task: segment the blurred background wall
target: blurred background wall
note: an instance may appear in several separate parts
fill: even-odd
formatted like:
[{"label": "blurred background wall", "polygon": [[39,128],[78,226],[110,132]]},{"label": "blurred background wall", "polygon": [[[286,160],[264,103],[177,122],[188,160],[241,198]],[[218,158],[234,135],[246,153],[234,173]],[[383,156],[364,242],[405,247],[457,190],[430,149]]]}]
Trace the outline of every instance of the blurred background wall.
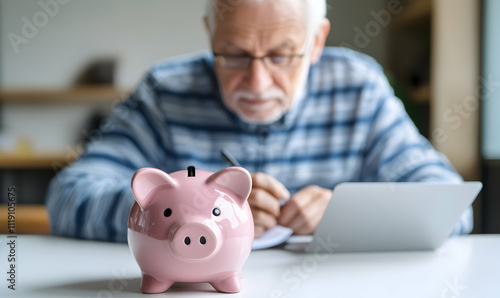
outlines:
[{"label": "blurred background wall", "polygon": [[[23,204],[42,204],[48,182],[60,168],[77,157],[86,138],[115,104],[132,90],[150,66],[161,59],[209,48],[202,21],[207,0],[15,0],[0,0],[0,179],[1,190],[16,184],[19,202]],[[486,109],[489,113],[480,129],[480,97],[476,91],[483,90],[481,78],[493,74],[496,79],[498,60],[481,76],[481,35],[483,1],[427,0],[328,0],[328,16],[333,26],[326,45],[348,47],[372,56],[384,67],[393,87],[422,134],[430,139],[438,150],[443,151],[466,180],[487,180],[494,174],[484,172],[485,164],[480,151],[484,147],[489,159],[498,159],[500,136],[493,128],[500,125],[495,115],[498,101],[490,100]],[[476,231],[500,230],[500,224],[483,223],[483,201],[480,197],[475,203]],[[491,48],[500,47],[496,30],[485,31]],[[500,8],[494,0],[485,0],[485,5],[500,13]],[[455,106],[469,103],[466,118]],[[495,26],[494,12],[490,12],[490,26]],[[500,213],[499,206],[491,205],[487,208]],[[482,130],[487,132],[482,139],[483,147],[480,143]],[[2,192],[1,199],[5,203],[6,192]],[[497,93],[488,95],[496,98]]]},{"label": "blurred background wall", "polygon": [[[124,0],[90,1],[72,0],[65,4],[54,1],[38,1],[28,0],[14,1],[2,0],[0,14],[2,43],[1,70],[1,86],[5,89],[59,89],[72,87],[80,74],[95,59],[112,59],[116,61],[113,84],[117,88],[130,89],[138,82],[147,69],[156,61],[172,56],[207,48],[208,41],[203,29],[202,21],[205,1]],[[5,130],[28,139],[35,152],[48,152],[60,150],[67,145],[75,144],[77,136],[76,131],[83,129],[84,122],[96,105],[83,102],[68,104],[39,102],[28,105],[12,104],[4,105],[2,126]],[[26,42],[18,40],[13,34],[25,38]],[[53,11],[52,16],[45,11]],[[110,105],[108,101],[103,108]],[[46,22],[43,13],[48,17]]]},{"label": "blurred background wall", "polygon": [[482,122],[484,132],[482,142],[483,154],[486,160],[500,160],[500,119],[499,115],[500,109],[500,57],[499,53],[500,45],[500,36],[499,32],[500,26],[500,1],[486,0],[484,5],[489,9],[485,9],[484,36],[484,43],[483,76],[487,85],[482,89],[484,98],[483,113],[484,111]]},{"label": "blurred background wall", "polygon": [[483,192],[483,211],[481,220],[482,230],[486,232],[500,232],[500,119],[499,115],[500,109],[500,58],[499,54],[500,46],[500,17],[500,1],[492,0],[484,0],[483,34],[482,63],[482,72],[481,77],[482,81],[480,91],[482,95],[482,119],[481,123],[482,137],[481,142],[482,152],[482,179],[485,186]]}]

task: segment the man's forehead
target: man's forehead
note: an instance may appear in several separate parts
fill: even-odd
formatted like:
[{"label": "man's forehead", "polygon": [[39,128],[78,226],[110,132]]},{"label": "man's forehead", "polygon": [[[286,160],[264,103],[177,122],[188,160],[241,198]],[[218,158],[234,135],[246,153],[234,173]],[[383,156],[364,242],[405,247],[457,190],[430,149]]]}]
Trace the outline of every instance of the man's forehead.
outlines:
[{"label": "man's forehead", "polygon": [[218,26],[216,30],[216,36],[220,37],[222,36],[230,39],[235,38],[251,38],[257,36],[263,38],[275,36],[279,36],[283,39],[287,39],[293,41],[305,34],[306,29],[304,25],[295,21],[286,21],[263,24],[248,24],[237,22],[232,23],[228,21],[225,25]]},{"label": "man's forehead", "polygon": [[302,0],[250,0],[242,1],[240,0],[238,5],[229,10],[221,17],[217,17],[217,24],[215,32],[216,40],[221,37],[230,39],[235,38],[242,39],[255,37],[256,35],[262,38],[270,37],[277,35],[292,42],[301,39],[306,31],[306,24]]},{"label": "man's forehead", "polygon": [[[219,0],[217,5],[213,8],[218,11],[216,14],[217,28],[230,29],[232,28],[242,30],[246,28],[258,30],[275,29],[281,28],[285,22],[287,26],[299,27],[293,29],[305,28],[306,25],[303,0],[239,0],[237,1]],[[224,3],[233,3],[233,6],[224,9],[220,7]]]}]

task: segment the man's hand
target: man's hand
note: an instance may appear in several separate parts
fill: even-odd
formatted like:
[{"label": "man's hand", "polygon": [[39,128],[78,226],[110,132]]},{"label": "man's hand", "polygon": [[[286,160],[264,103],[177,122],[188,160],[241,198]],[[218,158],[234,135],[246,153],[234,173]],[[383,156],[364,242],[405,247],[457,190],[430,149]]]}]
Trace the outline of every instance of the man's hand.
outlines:
[{"label": "man's hand", "polygon": [[273,227],[277,224],[278,218],[280,215],[280,207],[279,200],[288,200],[290,197],[290,193],[283,184],[274,178],[264,173],[254,173],[252,176],[252,190],[248,200],[253,216],[255,228],[255,239],[264,233],[264,231]]},{"label": "man's hand", "polygon": [[278,220],[279,224],[293,229],[295,234],[300,234],[304,235],[309,234],[313,234],[317,227],[320,221],[332,195],[333,191],[331,190],[312,185],[304,188],[297,192],[292,198],[281,210]]}]

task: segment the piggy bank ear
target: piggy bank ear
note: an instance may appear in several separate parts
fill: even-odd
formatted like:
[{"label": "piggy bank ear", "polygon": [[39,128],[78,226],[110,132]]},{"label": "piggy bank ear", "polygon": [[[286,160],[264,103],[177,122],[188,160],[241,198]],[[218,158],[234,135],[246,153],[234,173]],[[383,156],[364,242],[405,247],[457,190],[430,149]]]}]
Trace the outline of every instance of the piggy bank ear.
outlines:
[{"label": "piggy bank ear", "polygon": [[239,167],[230,167],[221,170],[214,174],[209,177],[206,182],[207,184],[211,184],[216,187],[217,186],[231,190],[238,197],[233,198],[240,207],[247,199],[251,191],[252,185],[252,181],[251,176],[248,171],[243,168]]},{"label": "piggy bank ear", "polygon": [[153,196],[151,195],[154,190],[161,186],[162,187],[173,188],[177,186],[177,182],[170,176],[166,173],[158,169],[152,168],[142,168],[137,171],[133,176],[131,182],[131,186],[134,197],[137,202],[141,208],[143,210],[147,209],[151,203]]}]

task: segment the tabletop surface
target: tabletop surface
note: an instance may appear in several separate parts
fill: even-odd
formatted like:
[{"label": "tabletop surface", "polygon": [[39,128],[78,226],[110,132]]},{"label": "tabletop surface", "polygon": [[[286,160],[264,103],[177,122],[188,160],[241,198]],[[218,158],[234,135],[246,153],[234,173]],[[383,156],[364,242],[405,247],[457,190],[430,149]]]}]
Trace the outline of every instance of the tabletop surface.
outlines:
[{"label": "tabletop surface", "polygon": [[[176,284],[165,293],[154,295],[140,294],[141,273],[127,245],[115,243],[98,242],[48,236],[19,235],[15,239],[0,234],[0,297],[135,297],[139,296],[186,297],[220,296],[237,297],[447,297],[500,297],[500,235],[473,235],[448,239],[442,247],[434,251],[367,253],[307,254],[275,249],[253,251],[243,268],[243,290],[236,294],[224,294],[216,292],[209,284]],[[14,264],[8,261],[10,253],[15,253],[15,290],[8,289],[10,264]],[[15,240],[14,251],[10,250],[10,240]]]}]

